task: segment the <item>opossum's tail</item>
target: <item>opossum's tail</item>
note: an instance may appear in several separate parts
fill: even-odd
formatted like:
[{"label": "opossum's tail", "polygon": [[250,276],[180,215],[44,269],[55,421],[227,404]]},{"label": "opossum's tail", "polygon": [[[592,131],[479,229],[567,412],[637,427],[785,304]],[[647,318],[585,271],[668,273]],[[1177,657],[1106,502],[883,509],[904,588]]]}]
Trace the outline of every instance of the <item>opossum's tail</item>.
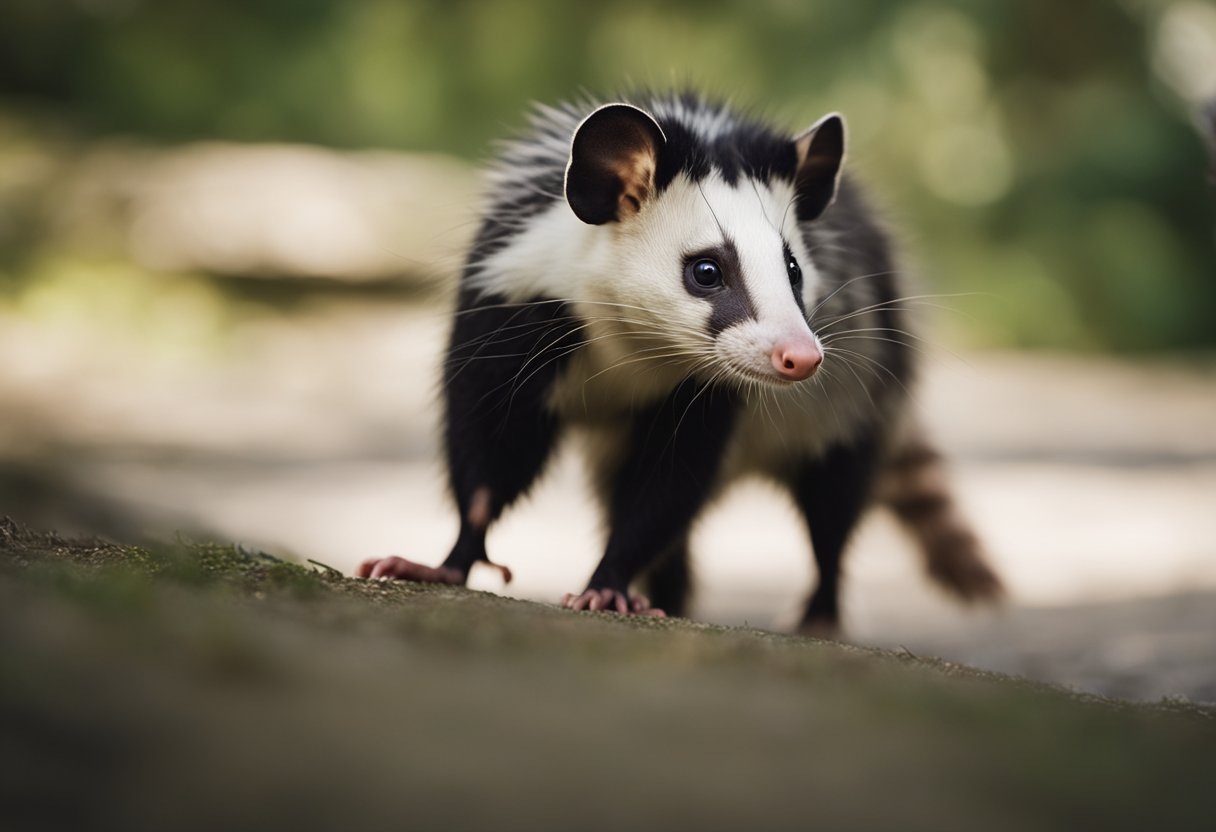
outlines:
[{"label": "opossum's tail", "polygon": [[878,500],[889,507],[918,543],[929,574],[940,586],[967,602],[999,601],[1005,593],[1002,581],[988,561],[981,542],[955,502],[943,458],[928,440],[919,426],[910,426],[894,445],[878,484]]}]

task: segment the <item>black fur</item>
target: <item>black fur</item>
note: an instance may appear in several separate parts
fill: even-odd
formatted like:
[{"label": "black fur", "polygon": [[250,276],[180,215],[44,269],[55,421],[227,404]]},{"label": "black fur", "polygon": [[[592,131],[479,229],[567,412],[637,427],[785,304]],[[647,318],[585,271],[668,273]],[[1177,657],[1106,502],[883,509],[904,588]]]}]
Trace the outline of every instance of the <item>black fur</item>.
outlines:
[{"label": "black fur", "polygon": [[716,170],[727,183],[734,185],[742,175],[765,183],[776,177],[793,182],[797,163],[796,152],[788,137],[776,134],[767,126],[729,113],[724,105],[709,101],[694,94],[685,94],[677,98],[684,111],[695,117],[710,117],[725,113],[729,116],[728,127],[708,141],[702,139],[689,124],[677,117],[664,117],[663,96],[643,96],[639,105],[657,112],[656,119],[667,139],[659,160],[655,181],[660,189],[665,188],[679,173],[684,173],[694,182],[702,180]]},{"label": "black fur", "polygon": [[[485,530],[468,519],[478,488],[490,489],[490,522],[530,487],[541,472],[563,427],[547,403],[554,383],[581,342],[581,324],[561,298],[537,298],[516,305],[472,288],[483,260],[506,245],[526,222],[562,197],[565,160],[561,147],[588,108],[550,111],[537,119],[536,138],[511,145],[502,159],[503,180],[490,195],[490,205],[468,260],[445,372],[446,442],[450,485],[461,515],[461,534],[445,565],[467,572],[472,563],[485,557]],[[636,577],[645,572],[656,604],[677,613],[685,608],[691,580],[687,554],[688,530],[710,496],[741,405],[734,392],[686,379],[658,405],[632,415],[631,442],[616,464],[606,495],[610,529],[604,556],[588,586],[624,591]],[[886,418],[910,381],[912,362],[901,310],[883,307],[872,314],[883,349],[874,372],[882,383],[873,390],[874,411],[849,445],[836,445],[820,458],[791,458],[783,484],[790,489],[808,524],[821,578],[806,610],[806,623],[834,624],[839,616],[838,588],[843,547],[867,503],[885,448]],[[715,171],[732,184],[741,178],[795,180],[798,155],[790,138],[749,120],[726,115],[723,107],[690,95],[676,99],[641,96],[634,102],[654,115],[665,137],[656,161],[655,188],[665,189],[680,172],[697,181]],[[825,280],[824,294],[841,290],[835,304],[806,311],[815,330],[863,306],[899,297],[888,243],[854,186],[844,181],[831,208],[820,194],[797,205],[805,242]],[[710,328],[715,334],[755,313],[746,293],[715,309]],[[730,256],[719,253],[728,274]]]},{"label": "black fur", "polygon": [[804,612],[802,626],[824,625],[831,629],[839,623],[839,586],[841,558],[847,541],[869,500],[882,449],[878,437],[869,434],[850,446],[835,445],[820,459],[804,460],[791,485],[796,502],[808,525],[814,555],[818,569],[818,582]]},{"label": "black fur", "polygon": [[485,558],[485,529],[468,521],[475,491],[480,488],[489,489],[489,522],[497,518],[505,508],[526,491],[543,469],[558,436],[558,419],[546,406],[546,398],[556,376],[579,344],[581,323],[561,301],[540,299],[518,304],[464,290],[457,311],[444,372],[445,440],[449,484],[461,516],[460,536],[444,565],[467,573],[473,562]]},{"label": "black fur", "polygon": [[[873,310],[879,330],[869,334],[882,340],[869,342],[881,347],[881,373],[887,381],[881,394],[890,397],[904,397],[914,379],[914,347],[908,334],[910,326],[906,306],[891,302],[903,296],[900,278],[887,234],[878,224],[856,185],[846,178],[841,181],[834,203],[819,220],[807,226],[807,240],[820,271],[828,278],[826,291],[832,291],[835,283],[865,283],[873,300],[867,305],[883,302]],[[820,333],[832,317],[828,308],[811,309],[809,319],[813,330]],[[831,234],[845,236],[848,243],[817,243],[816,229],[829,228]]]},{"label": "black fur", "polygon": [[686,535],[670,547],[659,557],[643,579],[648,599],[654,607],[664,610],[668,615],[683,616],[687,614],[692,578],[690,563],[689,543]]},{"label": "black fur", "polygon": [[688,381],[678,386],[664,402],[634,418],[629,451],[615,474],[610,506],[610,533],[604,557],[589,582],[590,587],[626,591],[634,578],[687,533],[690,525],[711,493],[737,412],[737,403],[732,393]]},{"label": "black fur", "polygon": [[842,120],[837,116],[831,116],[817,125],[811,138],[806,160],[799,166],[795,181],[797,193],[797,215],[800,221],[809,222],[819,218],[835,196],[836,184],[844,154],[844,129]]},{"label": "black fur", "polygon": [[755,317],[755,308],[742,276],[740,260],[734,242],[726,235],[725,244],[712,250],[691,255],[688,260],[693,262],[704,257],[716,260],[723,272],[723,287],[705,296],[712,303],[712,311],[708,323],[708,331],[710,335],[717,335],[730,326]]},{"label": "black fur", "polygon": [[[805,306],[802,295],[804,279],[800,272],[796,280],[791,278],[791,291],[795,301],[805,315]],[[785,258],[787,262],[795,258],[788,243],[786,243],[783,252]]]},{"label": "black fur", "polygon": [[638,156],[652,158],[664,139],[654,121],[646,114],[633,107],[617,104],[598,109],[579,127],[571,146],[571,160],[566,174],[565,195],[574,213],[589,224],[601,224],[619,219],[619,202],[623,195],[632,202],[635,210],[640,207],[641,191],[630,193],[630,185],[639,186],[644,183],[627,181],[639,177],[642,171],[633,164]]},{"label": "black fur", "polygon": [[[886,450],[879,433],[872,432],[849,445],[835,445],[821,458],[805,458],[798,461],[794,475],[780,484],[789,489],[807,525],[818,572],[816,586],[803,611],[800,627],[829,632],[839,624],[840,612],[839,593],[842,557],[850,536],[871,498],[874,481]],[[645,588],[653,604],[673,615],[685,615],[691,590],[692,576],[687,538],[682,538],[667,549],[645,576]]]}]

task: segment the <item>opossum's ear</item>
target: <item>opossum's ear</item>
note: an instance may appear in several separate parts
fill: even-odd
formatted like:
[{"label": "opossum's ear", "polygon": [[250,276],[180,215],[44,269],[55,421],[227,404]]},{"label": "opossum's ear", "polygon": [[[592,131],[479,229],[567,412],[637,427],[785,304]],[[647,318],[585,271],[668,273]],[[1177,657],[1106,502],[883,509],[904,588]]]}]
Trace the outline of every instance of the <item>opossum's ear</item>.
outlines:
[{"label": "opossum's ear", "polygon": [[658,153],[665,141],[663,132],[653,117],[639,108],[625,104],[609,104],[596,109],[578,126],[573,137],[565,179],[565,196],[574,213],[584,222],[597,225],[624,219],[637,213],[655,190],[655,175]]},{"label": "opossum's ear", "polygon": [[797,156],[797,166],[795,178],[795,188],[797,196],[797,217],[803,221],[813,220],[822,214],[835,198],[845,151],[845,129],[843,117],[835,112],[822,118],[794,139]]}]

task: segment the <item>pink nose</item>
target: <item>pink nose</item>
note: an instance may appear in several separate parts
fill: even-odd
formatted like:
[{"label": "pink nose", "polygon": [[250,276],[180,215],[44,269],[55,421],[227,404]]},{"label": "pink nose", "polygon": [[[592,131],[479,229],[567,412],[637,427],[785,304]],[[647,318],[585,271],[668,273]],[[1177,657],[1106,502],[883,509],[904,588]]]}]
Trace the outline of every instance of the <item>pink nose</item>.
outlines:
[{"label": "pink nose", "polygon": [[771,356],[772,363],[779,377],[787,381],[802,381],[813,375],[822,362],[823,356],[817,344],[812,339],[780,342],[774,347]]}]

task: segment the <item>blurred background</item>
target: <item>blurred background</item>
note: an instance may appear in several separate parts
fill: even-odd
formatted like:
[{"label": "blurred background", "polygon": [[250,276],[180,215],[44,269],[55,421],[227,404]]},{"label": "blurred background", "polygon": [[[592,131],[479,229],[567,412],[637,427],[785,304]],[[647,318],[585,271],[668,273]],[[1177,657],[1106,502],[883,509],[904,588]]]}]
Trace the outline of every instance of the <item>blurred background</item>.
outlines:
[{"label": "blurred background", "polygon": [[[862,529],[850,560],[845,613],[849,637],[1122,696],[1216,698],[1216,193],[1211,182],[1202,106],[1216,95],[1216,5],[1192,0],[879,2],[461,2],[457,0],[1,0],[0,22],[0,512],[32,525],[133,541],[184,534],[240,540],[286,557],[317,559],[348,572],[363,558],[394,553],[437,564],[455,536],[435,446],[435,384],[454,278],[475,225],[479,164],[492,154],[494,140],[522,127],[528,104],[628,87],[692,85],[758,110],[793,132],[834,108],[850,122],[850,164],[900,231],[909,262],[925,294],[926,376],[917,398],[939,440],[953,455],[958,488],[1012,590],[1002,611],[962,611],[927,585],[906,542],[878,515]],[[701,618],[779,628],[789,625],[812,579],[810,554],[789,506],[760,485],[740,489],[696,532]],[[510,588],[475,572],[473,586],[548,601],[582,586],[599,556],[600,524],[586,497],[576,454],[566,452],[531,499],[493,531],[490,553],[517,573]]]}]

